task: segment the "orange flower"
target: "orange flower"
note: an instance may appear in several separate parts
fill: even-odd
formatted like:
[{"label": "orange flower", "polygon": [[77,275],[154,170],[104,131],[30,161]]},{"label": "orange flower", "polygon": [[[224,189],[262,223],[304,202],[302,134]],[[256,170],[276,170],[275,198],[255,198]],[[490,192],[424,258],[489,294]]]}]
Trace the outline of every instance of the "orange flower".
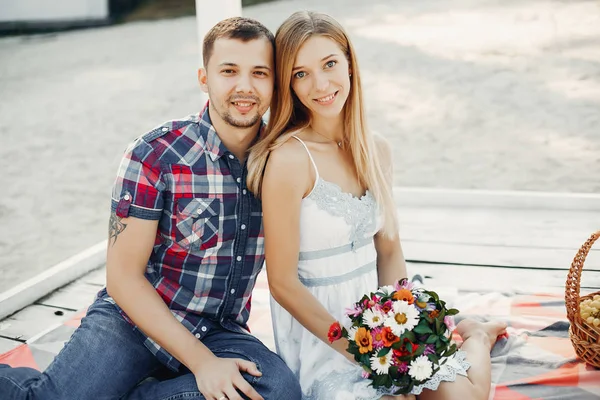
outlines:
[{"label": "orange flower", "polygon": [[413,295],[411,291],[407,289],[401,289],[397,291],[393,294],[393,299],[398,300],[409,302],[407,303],[411,305],[413,304],[415,300]]},{"label": "orange flower", "polygon": [[385,347],[391,347],[392,345],[400,340],[400,338],[395,335],[389,327],[384,327],[382,330],[382,339]]},{"label": "orange flower", "polygon": [[432,318],[437,318],[439,316],[439,312],[436,308],[436,310],[434,310],[429,313],[429,317]]},{"label": "orange flower", "polygon": [[373,345],[372,347],[373,339],[371,333],[365,327],[360,327],[357,331],[355,337],[355,342],[359,347],[359,351],[361,354],[365,354],[373,350]]}]

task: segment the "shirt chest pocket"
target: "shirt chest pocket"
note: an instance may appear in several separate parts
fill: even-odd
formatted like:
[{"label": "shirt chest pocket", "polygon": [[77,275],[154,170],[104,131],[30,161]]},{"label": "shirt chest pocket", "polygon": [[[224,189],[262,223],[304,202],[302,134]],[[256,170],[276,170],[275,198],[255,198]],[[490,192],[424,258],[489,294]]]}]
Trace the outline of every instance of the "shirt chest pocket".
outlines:
[{"label": "shirt chest pocket", "polygon": [[175,232],[176,240],[181,247],[191,250],[204,250],[215,247],[219,241],[221,205],[220,199],[214,198],[182,198],[177,200],[175,218],[176,227]]}]

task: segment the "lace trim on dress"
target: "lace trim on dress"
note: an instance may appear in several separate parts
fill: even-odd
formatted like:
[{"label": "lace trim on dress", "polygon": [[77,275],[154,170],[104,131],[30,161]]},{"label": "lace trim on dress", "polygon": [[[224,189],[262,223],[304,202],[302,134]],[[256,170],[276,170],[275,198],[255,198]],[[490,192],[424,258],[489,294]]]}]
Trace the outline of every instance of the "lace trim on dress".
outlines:
[{"label": "lace trim on dress", "polygon": [[372,229],[375,222],[376,201],[367,189],[366,194],[359,198],[350,193],[344,192],[339,186],[334,183],[318,178],[316,184],[312,192],[307,198],[312,198],[316,203],[318,207],[334,216],[343,217],[346,223],[351,226],[350,239],[352,251],[356,251],[358,242],[364,238],[369,229]]},{"label": "lace trim on dress", "polygon": [[414,387],[411,393],[415,395],[421,394],[424,389],[436,390],[443,381],[452,382],[456,380],[457,374],[465,376],[467,375],[467,371],[471,365],[466,359],[466,352],[459,350],[448,358],[446,362],[432,378],[424,384]]}]

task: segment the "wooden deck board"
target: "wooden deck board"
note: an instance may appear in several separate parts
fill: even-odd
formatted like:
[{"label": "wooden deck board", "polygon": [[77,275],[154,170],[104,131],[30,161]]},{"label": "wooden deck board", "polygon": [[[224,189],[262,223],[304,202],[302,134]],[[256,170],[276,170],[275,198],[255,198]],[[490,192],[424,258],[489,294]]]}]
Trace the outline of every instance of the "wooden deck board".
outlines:
[{"label": "wooden deck board", "polygon": [[60,323],[72,316],[74,312],[53,307],[49,307],[40,305],[31,305],[3,320],[0,326],[0,335],[10,338],[22,340],[27,340],[35,336],[49,327]]},{"label": "wooden deck board", "polygon": [[95,296],[100,289],[99,285],[92,285],[87,283],[85,279],[81,279],[64,287],[41,299],[34,304],[37,304],[73,310],[76,311],[89,305],[93,301]]}]

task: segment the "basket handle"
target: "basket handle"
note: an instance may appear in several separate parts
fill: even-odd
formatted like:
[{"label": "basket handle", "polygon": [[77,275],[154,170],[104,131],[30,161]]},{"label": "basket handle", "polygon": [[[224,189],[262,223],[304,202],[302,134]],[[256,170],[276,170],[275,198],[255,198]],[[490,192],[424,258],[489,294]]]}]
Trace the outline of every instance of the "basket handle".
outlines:
[{"label": "basket handle", "polygon": [[589,239],[581,246],[572,263],[567,277],[565,295],[565,300],[568,318],[572,325],[575,317],[579,315],[580,309],[580,301],[579,297],[580,293],[580,282],[582,270],[587,256],[592,246],[600,236],[600,230],[591,235]]}]

